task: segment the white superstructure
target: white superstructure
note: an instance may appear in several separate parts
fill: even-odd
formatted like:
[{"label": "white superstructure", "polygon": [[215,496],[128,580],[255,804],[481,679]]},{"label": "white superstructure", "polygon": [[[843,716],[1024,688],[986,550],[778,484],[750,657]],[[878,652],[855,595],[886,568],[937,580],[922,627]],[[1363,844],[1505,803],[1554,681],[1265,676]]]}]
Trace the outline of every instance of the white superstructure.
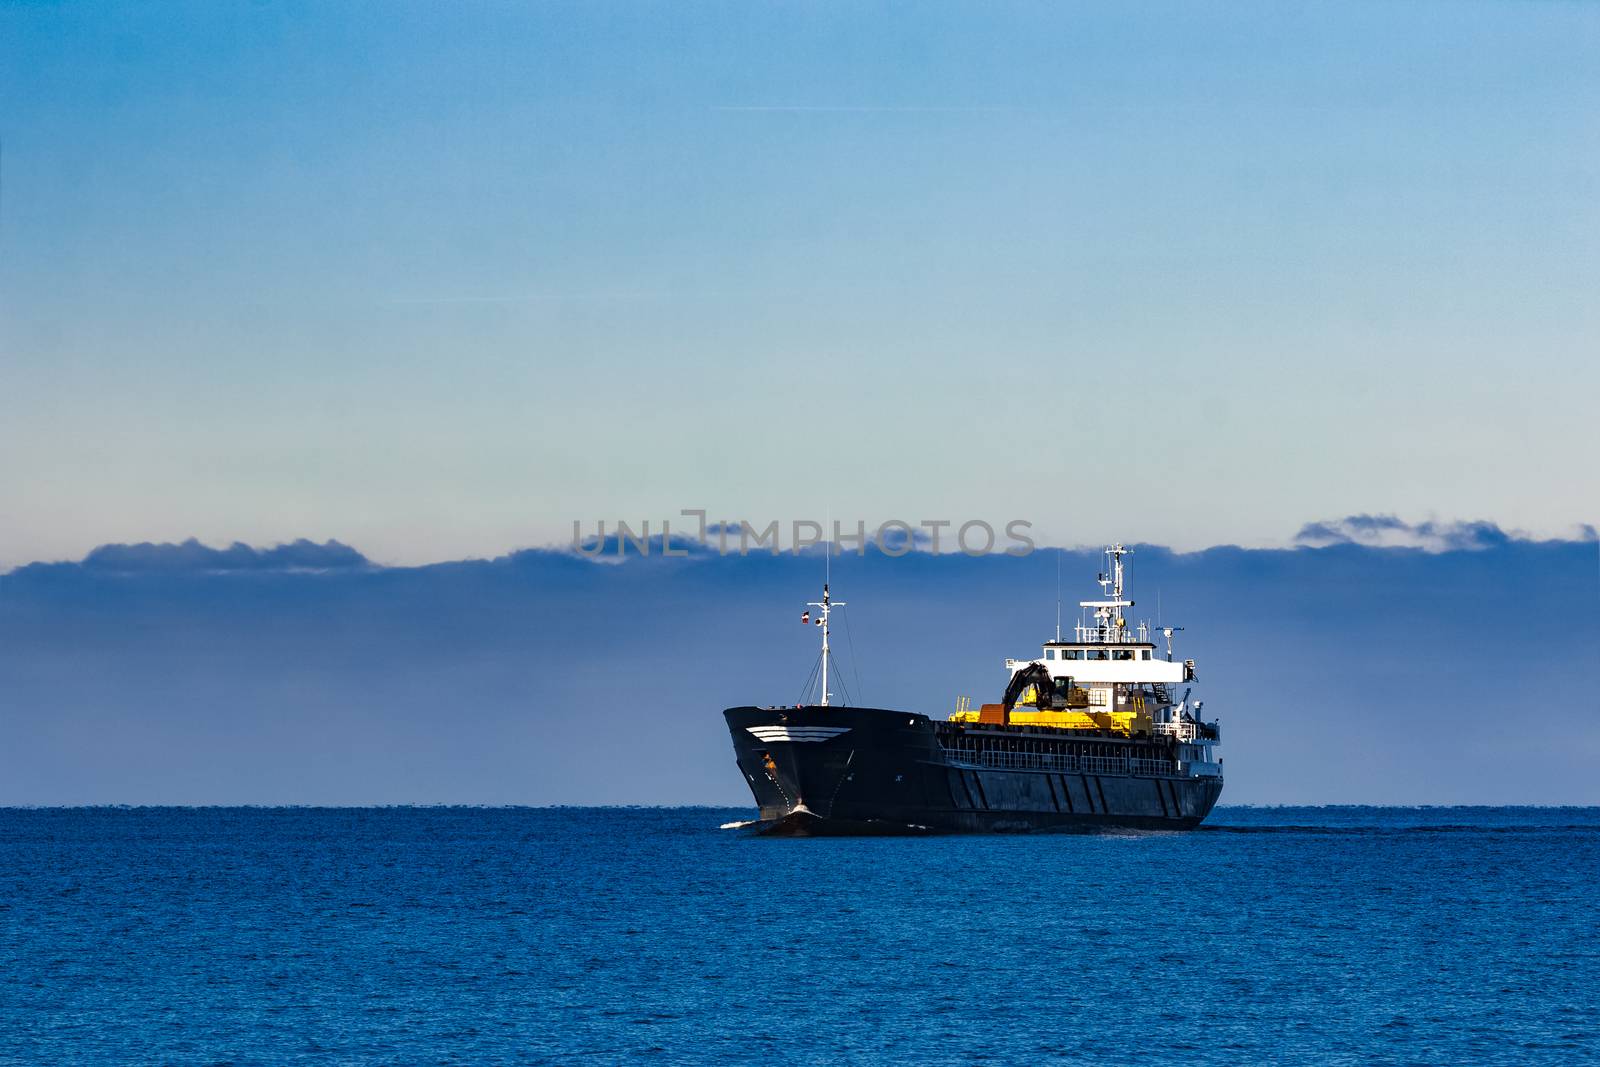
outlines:
[{"label": "white superstructure", "polygon": [[[1079,601],[1087,613],[1076,625],[1073,639],[1045,641],[1040,658],[1028,660],[1007,659],[1004,664],[1013,675],[1036,666],[1043,667],[1054,683],[1054,695],[1035,694],[1036,707],[1080,706],[1092,712],[1128,713],[1141,722],[1147,715],[1152,736],[1173,738],[1178,746],[1178,758],[1186,773],[1198,776],[1221,775],[1221,761],[1213,749],[1220,741],[1220,724],[1201,720],[1202,702],[1188,700],[1196,677],[1194,660],[1174,661],[1171,640],[1178,627],[1160,628],[1165,640],[1164,656],[1159,654],[1147,621],[1130,628],[1124,611],[1136,603],[1125,596],[1123,558],[1132,551],[1119,543],[1105,548],[1106,570],[1097,577],[1103,592],[1099,599]],[[1188,684],[1181,698],[1176,687]]]}]

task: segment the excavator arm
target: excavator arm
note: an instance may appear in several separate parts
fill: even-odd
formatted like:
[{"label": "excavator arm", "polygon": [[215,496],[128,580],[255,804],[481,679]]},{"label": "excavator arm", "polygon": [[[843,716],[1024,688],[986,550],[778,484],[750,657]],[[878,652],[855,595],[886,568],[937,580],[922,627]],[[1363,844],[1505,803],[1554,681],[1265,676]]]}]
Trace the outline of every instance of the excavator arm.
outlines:
[{"label": "excavator arm", "polygon": [[1035,686],[1044,707],[1049,707],[1055,690],[1054,681],[1046,668],[1042,664],[1034,663],[1016,672],[1013,676],[1005,692],[1002,702],[1004,713],[1008,715],[1015,706],[1018,699],[1030,685]]}]

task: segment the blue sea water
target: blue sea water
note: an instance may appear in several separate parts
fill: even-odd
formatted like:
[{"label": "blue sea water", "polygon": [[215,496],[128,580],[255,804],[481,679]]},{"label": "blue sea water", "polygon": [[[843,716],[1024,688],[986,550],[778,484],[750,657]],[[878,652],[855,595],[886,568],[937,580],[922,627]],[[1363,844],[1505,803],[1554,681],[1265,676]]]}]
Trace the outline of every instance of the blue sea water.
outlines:
[{"label": "blue sea water", "polygon": [[1222,808],[1194,834],[773,840],[719,827],[751,813],[708,809],[0,809],[0,1063],[891,1063],[1600,1063],[1600,809]]}]

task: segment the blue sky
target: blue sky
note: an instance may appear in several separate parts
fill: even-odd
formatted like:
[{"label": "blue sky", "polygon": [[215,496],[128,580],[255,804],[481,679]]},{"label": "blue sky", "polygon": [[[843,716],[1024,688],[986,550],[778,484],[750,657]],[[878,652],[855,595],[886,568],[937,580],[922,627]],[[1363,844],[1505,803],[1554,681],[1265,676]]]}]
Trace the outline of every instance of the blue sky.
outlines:
[{"label": "blue sky", "polygon": [[101,541],[341,538],[390,563],[449,559],[564,539],[574,518],[655,517],[698,505],[735,518],[1028,518],[1056,544],[1139,538],[1179,546],[1285,543],[1304,521],[1362,512],[1492,520],[1556,534],[1594,519],[1600,211],[1600,6],[1568,3],[1080,4],[305,4],[10,4],[0,11],[0,565],[79,556]]}]

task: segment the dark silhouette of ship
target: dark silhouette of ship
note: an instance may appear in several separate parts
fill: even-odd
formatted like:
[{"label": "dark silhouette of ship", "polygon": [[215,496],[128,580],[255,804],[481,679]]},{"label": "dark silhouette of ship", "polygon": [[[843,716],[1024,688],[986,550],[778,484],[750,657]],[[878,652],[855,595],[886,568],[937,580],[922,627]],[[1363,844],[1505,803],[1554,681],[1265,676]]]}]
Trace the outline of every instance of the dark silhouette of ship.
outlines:
[{"label": "dark silhouette of ship", "polygon": [[910,711],[835,705],[829,690],[829,617],[835,606],[825,585],[815,621],[824,636],[818,702],[786,707],[734,707],[724,711],[740,769],[761,811],[757,828],[768,833],[832,834],[1194,828],[1209,814],[1222,790],[1219,723],[1202,721],[1200,701],[1191,701],[1195,662],[1172,659],[1172,627],[1165,628],[1166,655],[1159,657],[1148,624],[1129,629],[1122,612],[1135,603],[1123,597],[1123,545],[1106,548],[1108,570],[1100,575],[1102,599],[1079,602],[1093,611],[1092,622],[1080,621],[1073,639],[1045,642],[1039,659],[1005,662],[1012,675],[1001,702],[972,709],[964,702],[945,720]]}]

